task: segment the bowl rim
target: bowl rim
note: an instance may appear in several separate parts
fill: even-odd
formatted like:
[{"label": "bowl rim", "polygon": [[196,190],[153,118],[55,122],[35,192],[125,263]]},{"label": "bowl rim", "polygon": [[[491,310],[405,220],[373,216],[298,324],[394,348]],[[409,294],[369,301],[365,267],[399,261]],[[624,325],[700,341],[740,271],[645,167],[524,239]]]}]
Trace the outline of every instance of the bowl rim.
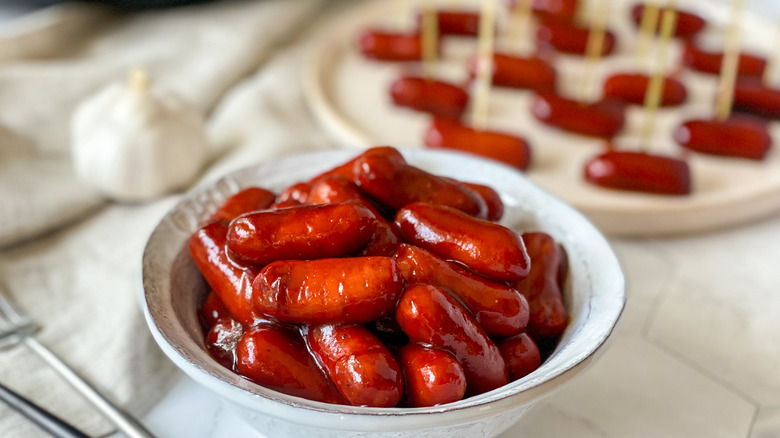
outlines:
[{"label": "bowl rim", "polygon": [[[173,303],[162,301],[155,294],[164,293],[150,279],[153,273],[155,245],[165,238],[166,223],[171,221],[174,214],[199,197],[215,198],[214,189],[226,196],[224,188],[217,189],[221,185],[230,187],[229,191],[238,191],[241,184],[235,181],[248,174],[293,165],[301,159],[338,165],[358,154],[353,150],[336,149],[310,153],[291,155],[245,167],[231,172],[215,182],[204,185],[188,193],[163,217],[149,237],[143,255],[140,295],[144,316],[155,340],[163,351],[175,364],[196,381],[235,403],[266,414],[321,427],[339,427],[347,417],[371,418],[374,422],[384,418],[394,421],[397,417],[427,419],[421,422],[393,423],[398,430],[419,428],[420,423],[431,424],[433,414],[442,414],[452,421],[467,422],[486,417],[531,402],[548,394],[583,370],[603,348],[607,339],[613,332],[625,304],[625,280],[619,263],[607,240],[583,215],[537,186],[517,171],[500,163],[456,152],[434,150],[400,149],[401,153],[415,165],[415,160],[435,163],[452,161],[464,163],[504,175],[511,175],[524,189],[532,192],[579,222],[581,233],[588,235],[587,249],[595,252],[604,263],[605,274],[609,279],[611,298],[600,311],[606,315],[605,322],[598,332],[588,334],[591,338],[590,346],[553,373],[533,378],[533,374],[489,392],[445,405],[421,408],[375,408],[358,406],[336,405],[308,400],[274,391],[238,376],[209,357],[210,363],[199,363],[198,359],[205,353],[187,334],[175,318]],[[559,344],[551,358],[560,353],[563,346]],[[300,415],[300,408],[306,409],[307,415]],[[367,430],[373,430],[377,424],[372,424]]]}]

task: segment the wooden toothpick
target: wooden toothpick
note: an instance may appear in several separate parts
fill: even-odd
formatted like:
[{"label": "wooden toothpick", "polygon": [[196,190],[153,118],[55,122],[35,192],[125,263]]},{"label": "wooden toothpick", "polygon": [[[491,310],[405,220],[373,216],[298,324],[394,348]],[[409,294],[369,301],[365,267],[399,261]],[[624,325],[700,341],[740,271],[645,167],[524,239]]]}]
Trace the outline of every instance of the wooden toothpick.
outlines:
[{"label": "wooden toothpick", "polygon": [[637,68],[641,69],[644,65],[654,36],[656,31],[660,10],[658,0],[648,0],[644,6],[640,24],[640,28],[635,55],[635,60]]},{"label": "wooden toothpick", "polygon": [[478,61],[474,99],[472,114],[472,126],[476,129],[484,129],[487,123],[489,97],[492,80],[493,55],[495,28],[495,6],[496,0],[482,0],[482,9],[480,18],[478,52]]},{"label": "wooden toothpick", "polygon": [[585,102],[588,97],[588,87],[591,85],[597,63],[601,57],[605,41],[607,17],[609,10],[610,0],[601,0],[597,2],[595,13],[591,15],[592,19],[585,52],[586,64],[580,88],[580,101]]},{"label": "wooden toothpick", "polygon": [[742,12],[744,8],[744,0],[732,0],[731,21],[727,33],[723,59],[720,72],[716,102],[715,113],[718,120],[726,120],[730,115],[733,102],[734,90],[738,73],[741,37],[740,26]]},{"label": "wooden toothpick", "polygon": [[522,52],[524,48],[525,35],[530,25],[533,2],[533,0],[517,0],[512,11],[512,15],[510,35],[510,43],[513,49],[517,52]]},{"label": "wooden toothpick", "polygon": [[675,7],[676,0],[668,0],[667,4],[664,10],[662,19],[660,37],[660,44],[656,53],[655,65],[655,69],[649,83],[645,94],[644,107],[644,121],[641,133],[641,149],[646,152],[649,148],[650,141],[653,133],[656,115],[662,99],[666,69],[667,52],[676,23],[677,15]]},{"label": "wooden toothpick", "polygon": [[438,21],[435,0],[424,0],[422,16],[422,45],[423,67],[423,73],[426,78],[431,79],[436,77],[438,58],[438,37],[439,39]]}]

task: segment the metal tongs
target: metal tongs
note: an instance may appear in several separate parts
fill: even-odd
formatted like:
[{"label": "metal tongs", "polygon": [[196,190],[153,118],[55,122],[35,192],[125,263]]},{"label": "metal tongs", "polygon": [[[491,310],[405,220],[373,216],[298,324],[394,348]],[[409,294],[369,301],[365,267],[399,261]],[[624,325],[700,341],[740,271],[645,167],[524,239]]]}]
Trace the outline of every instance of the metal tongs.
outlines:
[{"label": "metal tongs", "polygon": [[[155,438],[152,434],[137,420],[107,399],[50,350],[38,341],[34,336],[39,327],[28,317],[12,304],[5,295],[5,286],[0,282],[0,351],[12,348],[22,344],[41,358],[100,412],[106,418],[129,438]],[[0,384],[0,399],[55,437],[79,438],[87,436],[60,419],[10,390]]]}]

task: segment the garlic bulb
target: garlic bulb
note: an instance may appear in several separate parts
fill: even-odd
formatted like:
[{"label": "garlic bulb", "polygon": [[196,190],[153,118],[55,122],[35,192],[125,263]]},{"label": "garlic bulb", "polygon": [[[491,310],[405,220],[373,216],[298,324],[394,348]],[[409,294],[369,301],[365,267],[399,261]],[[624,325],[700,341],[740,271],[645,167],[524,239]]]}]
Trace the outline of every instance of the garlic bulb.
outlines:
[{"label": "garlic bulb", "polygon": [[128,84],[112,84],[85,101],[76,109],[72,122],[72,155],[76,172],[79,177],[94,186],[106,196],[119,201],[141,201],[154,199],[172,191],[187,187],[199,172],[207,159],[208,151],[207,140],[202,116],[195,108],[188,106],[174,96],[151,88],[146,74],[140,69],[132,73]]}]

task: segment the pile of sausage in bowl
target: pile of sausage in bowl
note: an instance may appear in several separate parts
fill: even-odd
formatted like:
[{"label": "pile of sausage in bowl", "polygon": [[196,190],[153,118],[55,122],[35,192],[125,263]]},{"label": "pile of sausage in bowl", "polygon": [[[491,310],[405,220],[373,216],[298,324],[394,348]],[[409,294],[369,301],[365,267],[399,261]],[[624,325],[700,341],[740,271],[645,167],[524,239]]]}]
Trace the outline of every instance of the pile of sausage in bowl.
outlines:
[{"label": "pile of sausage in bowl", "polygon": [[244,168],[186,196],[159,224],[148,241],[143,260],[144,311],[151,331],[165,354],[188,375],[221,397],[259,431],[271,436],[357,437],[374,436],[401,437],[413,436],[450,437],[494,436],[510,427],[538,401],[583,370],[597,355],[614,328],[625,303],[624,280],[618,262],[604,237],[580,214],[537,187],[513,169],[494,162],[452,152],[405,150],[383,147],[362,152],[339,150],[293,156]]}]

